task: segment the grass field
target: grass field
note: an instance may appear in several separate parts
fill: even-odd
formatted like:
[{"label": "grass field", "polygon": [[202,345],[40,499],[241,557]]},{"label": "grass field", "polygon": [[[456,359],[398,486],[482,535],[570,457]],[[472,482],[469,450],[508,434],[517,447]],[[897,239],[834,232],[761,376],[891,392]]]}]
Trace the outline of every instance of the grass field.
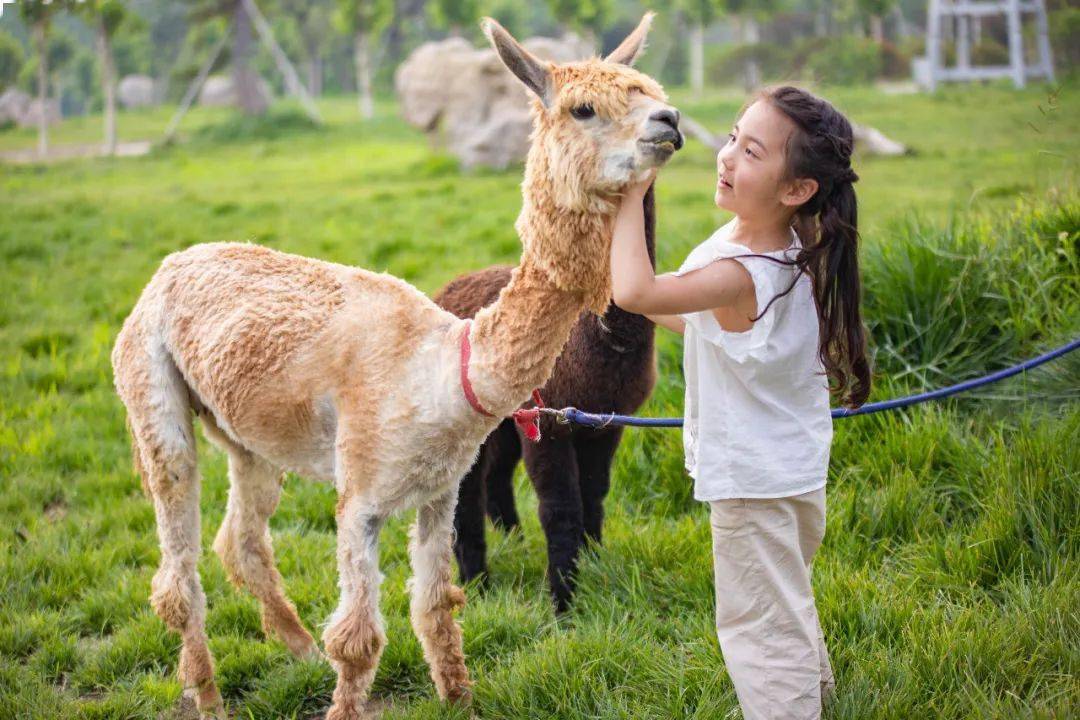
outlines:
[{"label": "grass field", "polygon": [[[179,641],[152,612],[146,599],[158,556],[153,513],[131,471],[122,408],[112,390],[108,354],[119,326],[163,255],[201,241],[243,240],[398,274],[429,293],[461,272],[516,259],[520,170],[462,174],[382,104],[373,123],[357,124],[351,100],[325,100],[328,128],[308,130],[288,118],[245,129],[221,113],[197,111],[186,121],[186,141],[142,158],[0,168],[0,633],[0,718],[166,718],[181,692],[174,673]],[[814,570],[817,597],[839,684],[828,718],[1071,718],[1080,713],[1080,365],[1079,354],[961,401],[837,422],[829,488],[827,536]],[[946,90],[934,96],[892,96],[865,89],[827,93],[854,118],[914,147],[912,157],[859,159],[867,318],[873,331],[878,379],[874,400],[971,377],[1080,335],[1080,200],[1076,187],[1080,108],[1075,86],[1057,92],[984,87]],[[517,477],[523,533],[489,534],[494,586],[484,596],[471,589],[461,620],[476,689],[475,716],[487,718],[714,718],[739,717],[712,627],[712,580],[707,513],[691,496],[677,431],[629,431],[617,459],[604,543],[583,560],[577,606],[556,620],[545,595],[543,542],[528,481]],[[279,642],[263,638],[255,600],[229,586],[217,557],[207,551],[200,567],[209,603],[208,628],[224,699],[237,718],[313,717],[326,708],[335,677],[328,665],[293,660]],[[318,630],[337,600],[332,488],[291,477],[271,529],[287,589],[308,626]],[[406,515],[391,522],[382,536],[383,604],[389,641],[374,687],[389,720],[469,717],[439,704],[407,618]],[[725,218],[711,203],[714,157],[691,141],[659,179],[659,265],[668,270]],[[659,344],[660,385],[643,414],[679,415],[682,395],[679,341],[665,333]],[[203,537],[206,550],[222,517],[227,486],[224,458],[203,444]],[[726,128],[742,98],[720,93],[695,103],[675,92],[680,108],[719,131]],[[161,134],[168,112],[120,115],[121,139],[151,139]],[[54,132],[55,143],[97,141],[99,118],[69,120]],[[33,132],[0,132],[0,150],[33,145]]]}]

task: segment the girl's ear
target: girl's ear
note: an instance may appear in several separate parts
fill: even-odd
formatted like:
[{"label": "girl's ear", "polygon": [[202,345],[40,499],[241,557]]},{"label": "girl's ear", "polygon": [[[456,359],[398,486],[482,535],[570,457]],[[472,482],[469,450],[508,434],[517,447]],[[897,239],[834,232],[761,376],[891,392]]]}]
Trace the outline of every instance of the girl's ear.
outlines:
[{"label": "girl's ear", "polygon": [[818,182],[811,178],[798,178],[788,183],[781,196],[781,203],[790,207],[797,207],[803,205],[813,197],[817,191],[819,186]]}]

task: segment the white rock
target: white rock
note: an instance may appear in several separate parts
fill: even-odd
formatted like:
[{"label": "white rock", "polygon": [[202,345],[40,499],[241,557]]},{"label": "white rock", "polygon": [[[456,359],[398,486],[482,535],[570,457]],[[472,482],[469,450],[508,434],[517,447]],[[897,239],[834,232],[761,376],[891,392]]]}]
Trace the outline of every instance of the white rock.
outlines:
[{"label": "white rock", "polygon": [[158,102],[154,80],[150,77],[145,75],[127,75],[118,83],[117,95],[119,102],[126,108],[136,108],[152,106]]},{"label": "white rock", "polygon": [[4,124],[11,123],[20,124],[21,119],[25,114],[31,101],[31,97],[26,93],[14,87],[6,90],[0,96],[0,124]]},{"label": "white rock", "polygon": [[[215,75],[207,78],[200,91],[198,101],[200,105],[209,106],[236,106],[237,100],[231,76]],[[272,98],[272,93],[270,87],[263,78],[259,78],[257,86],[260,94],[268,106]]]},{"label": "white rock", "polygon": [[[506,69],[492,49],[475,49],[463,38],[449,39],[420,45],[395,72],[395,87],[403,114],[407,122],[425,131],[457,157],[465,168],[484,166],[502,168],[525,157],[531,128],[528,90]],[[562,39],[532,38],[522,43],[529,51],[541,58],[558,62],[566,62],[589,57],[594,51],[573,34]]]}]

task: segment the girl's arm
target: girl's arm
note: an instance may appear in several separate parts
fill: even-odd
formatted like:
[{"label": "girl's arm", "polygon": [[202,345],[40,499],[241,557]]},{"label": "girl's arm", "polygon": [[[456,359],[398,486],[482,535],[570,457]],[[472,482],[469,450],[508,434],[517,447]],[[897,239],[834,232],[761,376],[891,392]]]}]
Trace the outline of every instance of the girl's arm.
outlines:
[{"label": "girl's arm", "polygon": [[648,315],[661,325],[675,329],[667,321],[654,318],[737,305],[743,297],[754,298],[754,286],[750,275],[739,262],[728,259],[720,260],[683,275],[667,274],[656,276],[649,260],[645,242],[643,198],[652,178],[644,182],[628,187],[615,221],[611,253],[611,267],[614,302],[625,311]]},{"label": "girl's arm", "polygon": [[646,317],[656,324],[666,328],[678,334],[683,334],[685,330],[685,322],[680,316],[676,315],[646,314]]}]

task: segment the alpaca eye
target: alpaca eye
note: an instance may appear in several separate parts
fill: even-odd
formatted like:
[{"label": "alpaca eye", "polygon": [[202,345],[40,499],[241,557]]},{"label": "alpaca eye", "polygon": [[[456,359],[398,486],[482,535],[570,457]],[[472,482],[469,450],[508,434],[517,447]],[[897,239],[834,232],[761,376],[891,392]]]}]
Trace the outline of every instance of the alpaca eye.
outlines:
[{"label": "alpaca eye", "polygon": [[595,116],[595,111],[591,105],[585,104],[571,108],[570,113],[576,120],[585,120]]}]

